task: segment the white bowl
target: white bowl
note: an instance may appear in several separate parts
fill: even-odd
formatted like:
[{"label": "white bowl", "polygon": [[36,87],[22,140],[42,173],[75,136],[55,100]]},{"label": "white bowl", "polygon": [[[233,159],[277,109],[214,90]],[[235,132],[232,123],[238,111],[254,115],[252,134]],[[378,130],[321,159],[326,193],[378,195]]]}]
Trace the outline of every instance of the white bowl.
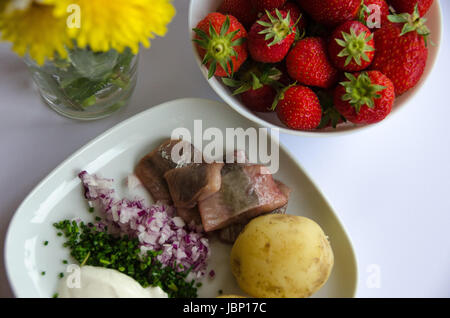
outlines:
[{"label": "white bowl", "polygon": [[[215,77],[208,80],[207,75],[207,70],[202,64],[194,45],[193,46],[193,52],[199,67],[205,78],[216,93],[229,105],[242,115],[254,122],[262,126],[272,128],[279,128],[280,132],[294,135],[311,136],[326,136],[356,132],[375,125],[356,125],[349,123],[339,125],[336,129],[330,128],[312,131],[299,131],[287,128],[278,118],[275,113],[259,113],[250,111],[240,100],[239,96],[232,96],[230,89],[223,84],[221,80]],[[431,32],[431,39],[436,45],[429,45],[429,55],[426,68],[420,81],[416,87],[396,99],[395,104],[391,113],[382,123],[391,118],[412,101],[417,92],[422,88],[423,84],[431,73],[438,55],[442,38],[442,14],[439,2],[436,0],[425,17],[428,18],[427,25]],[[198,23],[210,13],[216,11],[222,0],[191,0],[189,12],[189,31],[196,27]],[[191,39],[195,34],[190,32]]]}]

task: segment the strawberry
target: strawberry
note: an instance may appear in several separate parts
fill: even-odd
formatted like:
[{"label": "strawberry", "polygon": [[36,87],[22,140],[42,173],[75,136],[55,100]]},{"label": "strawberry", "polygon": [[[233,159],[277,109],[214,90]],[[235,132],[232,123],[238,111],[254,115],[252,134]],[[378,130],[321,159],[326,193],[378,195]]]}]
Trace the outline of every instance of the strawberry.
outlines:
[{"label": "strawberry", "polygon": [[389,6],[385,0],[363,0],[358,15],[358,20],[365,25],[372,31],[379,28],[390,21],[388,21],[389,10]]},{"label": "strawberry", "polygon": [[367,68],[372,63],[375,52],[375,44],[373,38],[373,33],[363,24],[357,21],[347,21],[335,29],[332,34],[328,47],[328,51],[330,58],[338,69],[350,72],[360,71]]},{"label": "strawberry", "polygon": [[310,88],[299,85],[292,85],[294,86],[287,87],[280,96],[278,101],[275,106],[278,117],[287,127],[297,130],[311,130],[317,128],[321,121],[322,111],[318,97]]},{"label": "strawberry", "polygon": [[264,85],[259,88],[255,89],[251,89],[241,94],[241,99],[244,105],[245,105],[251,110],[257,112],[268,112],[272,111],[271,107],[276,97],[277,92],[272,86],[268,85]]},{"label": "strawberry", "polygon": [[270,112],[273,103],[277,94],[277,90],[281,85],[278,83],[281,73],[278,69],[268,64],[262,64],[252,62],[254,63],[246,63],[236,75],[236,79],[230,78],[221,78],[224,84],[230,87],[236,88],[233,93],[233,95],[241,94],[242,101],[250,110],[258,112]]},{"label": "strawberry", "polygon": [[307,24],[305,16],[300,9],[295,3],[291,2],[286,2],[281,8],[281,10],[283,10],[289,13],[291,17],[291,20],[295,22],[296,23],[295,34],[296,32],[295,41],[297,41],[305,36]]},{"label": "strawberry", "polygon": [[287,54],[295,39],[295,23],[291,20],[289,12],[276,10],[268,12],[251,27],[248,37],[248,47],[251,57],[256,61],[266,63],[276,63],[282,61]]},{"label": "strawberry", "polygon": [[376,53],[371,69],[380,71],[391,79],[395,87],[396,94],[400,95],[412,88],[417,84],[423,74],[426,65],[428,54],[428,50],[426,46],[426,38],[429,34],[429,30],[424,24],[426,18],[420,18],[417,8],[412,16],[406,13],[398,15],[392,15],[388,17],[392,23],[387,24],[375,32],[375,41]]},{"label": "strawberry", "polygon": [[390,0],[390,3],[398,13],[406,13],[413,14],[415,9],[415,6],[418,5],[418,8],[420,16],[423,17],[428,11],[432,5],[433,4],[433,0]]},{"label": "strawberry", "polygon": [[340,24],[346,21],[355,19],[359,10],[361,4],[361,0],[297,0],[298,4],[317,22],[329,26],[335,26]]},{"label": "strawberry", "polygon": [[286,64],[288,72],[291,78],[305,85],[327,88],[331,87],[336,82],[338,73],[331,63],[327,55],[325,42],[323,39],[315,37],[310,37],[298,41],[289,53],[286,59]]},{"label": "strawberry", "polygon": [[221,77],[228,76],[238,70],[248,57],[246,38],[247,38],[247,32],[241,23],[234,17],[230,15],[224,15],[220,13],[210,13],[204,20],[200,21],[196,28],[192,29],[195,33],[194,43],[200,56],[203,60],[202,63],[207,66],[209,70],[208,75],[208,79],[215,75]]},{"label": "strawberry", "polygon": [[297,23],[297,27],[300,32],[298,32],[300,36],[301,32],[306,29],[306,20],[304,16],[304,15],[300,9],[295,3],[291,2],[287,2],[279,9],[290,13],[291,20],[295,23]]},{"label": "strawberry", "polygon": [[232,15],[237,18],[239,22],[241,22],[244,26],[249,28],[256,21],[258,17],[258,12],[252,5],[250,1],[246,0],[223,0],[223,1],[218,10],[219,13]]},{"label": "strawberry", "polygon": [[334,99],[334,103],[337,110],[349,121],[356,124],[372,124],[383,120],[391,112],[395,97],[394,86],[391,80],[379,71],[370,71],[354,74],[346,73],[347,81],[341,82],[335,90]]},{"label": "strawberry", "polygon": [[258,12],[265,12],[266,10],[270,11],[274,9],[280,8],[286,1],[287,0],[246,0],[249,1]]},{"label": "strawberry", "polygon": [[338,124],[346,122],[346,120],[337,110],[334,106],[333,94],[334,92],[332,89],[331,91],[319,89],[314,91],[318,97],[322,108],[322,116],[320,124],[317,128],[319,129],[333,127],[331,128],[336,128]]},{"label": "strawberry", "polygon": [[275,66],[281,73],[280,77],[278,81],[283,87],[289,86],[296,82],[292,79],[289,75],[287,70],[286,63],[282,62],[277,64],[275,64]]}]

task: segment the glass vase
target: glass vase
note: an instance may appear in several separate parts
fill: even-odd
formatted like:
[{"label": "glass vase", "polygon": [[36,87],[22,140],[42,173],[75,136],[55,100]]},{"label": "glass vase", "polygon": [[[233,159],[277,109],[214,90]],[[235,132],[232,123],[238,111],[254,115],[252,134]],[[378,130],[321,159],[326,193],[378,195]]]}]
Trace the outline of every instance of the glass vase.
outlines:
[{"label": "glass vase", "polygon": [[134,90],[137,78],[138,55],[134,55],[128,48],[122,53],[112,50],[106,52],[96,53],[86,49],[69,49],[68,58],[64,59],[57,58],[42,65],[38,65],[31,59],[26,56],[25,61],[44,101],[54,110],[60,114],[67,117],[80,120],[93,120],[105,118],[126,105]]}]

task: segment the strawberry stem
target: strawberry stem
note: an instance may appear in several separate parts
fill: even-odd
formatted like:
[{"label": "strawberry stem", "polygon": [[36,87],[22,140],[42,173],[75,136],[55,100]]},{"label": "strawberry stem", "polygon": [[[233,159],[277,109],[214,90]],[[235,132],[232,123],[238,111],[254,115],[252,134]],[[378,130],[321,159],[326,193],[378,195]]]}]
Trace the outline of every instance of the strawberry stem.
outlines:
[{"label": "strawberry stem", "polygon": [[242,45],[246,39],[244,38],[240,38],[236,40],[233,40],[240,30],[229,32],[230,26],[230,20],[228,16],[222,26],[219,35],[216,31],[210,21],[208,34],[200,29],[194,28],[193,30],[197,36],[193,41],[200,47],[206,50],[206,53],[201,64],[207,65],[209,63],[209,67],[208,78],[213,77],[219,64],[230,77],[234,72],[234,66],[232,61],[232,57],[237,57],[237,53],[234,47]]},{"label": "strawberry stem", "polygon": [[256,64],[248,64],[239,70],[239,71],[236,75],[237,79],[231,78],[222,77],[222,82],[229,87],[236,88],[233,92],[233,95],[237,95],[245,92],[249,90],[256,90],[263,87],[265,85],[269,85],[276,89],[277,89],[279,85],[278,81],[282,73],[276,68],[269,64],[254,63]]},{"label": "strawberry stem", "polygon": [[348,101],[355,109],[356,113],[359,113],[361,107],[365,105],[370,108],[374,108],[375,106],[374,99],[380,98],[382,96],[378,93],[383,90],[387,88],[381,85],[373,84],[372,83],[367,73],[363,72],[357,77],[350,73],[345,73],[345,75],[349,81],[339,83],[346,89],[346,93],[342,97],[342,101]]},{"label": "strawberry stem", "polygon": [[291,28],[291,19],[289,11],[284,19],[280,11],[277,9],[275,10],[276,16],[275,18],[270,12],[266,10],[266,14],[270,22],[260,20],[256,22],[266,28],[259,32],[259,34],[265,34],[265,40],[267,41],[273,39],[271,43],[268,44],[269,47],[279,43],[283,40],[288,36],[294,32],[295,26]]},{"label": "strawberry stem", "polygon": [[279,102],[285,98],[285,94],[288,89],[297,85],[297,82],[296,82],[287,86],[279,88],[277,92],[277,94],[272,104],[271,110],[274,111],[278,105]]},{"label": "strawberry stem", "polygon": [[361,66],[361,59],[367,62],[371,62],[367,54],[369,52],[375,51],[374,47],[367,43],[373,39],[373,33],[368,38],[366,32],[361,32],[358,36],[355,31],[354,28],[350,28],[350,33],[342,32],[343,39],[335,39],[338,45],[343,47],[342,51],[338,53],[338,57],[347,57],[345,63],[346,67],[353,59],[357,64],[357,65]]},{"label": "strawberry stem", "polygon": [[427,43],[427,39],[430,34],[430,30],[428,28],[425,24],[427,20],[426,18],[422,18],[419,13],[418,4],[416,4],[413,14],[404,13],[398,14],[393,14],[388,16],[389,21],[396,23],[404,23],[400,36],[402,36],[407,33],[415,31],[420,35],[424,37],[425,43]]}]

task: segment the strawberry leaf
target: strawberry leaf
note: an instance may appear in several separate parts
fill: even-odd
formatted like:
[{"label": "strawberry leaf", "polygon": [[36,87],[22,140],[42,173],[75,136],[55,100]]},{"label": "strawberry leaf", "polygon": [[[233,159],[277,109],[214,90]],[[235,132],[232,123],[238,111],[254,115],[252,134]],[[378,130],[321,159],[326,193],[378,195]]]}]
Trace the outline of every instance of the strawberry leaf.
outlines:
[{"label": "strawberry leaf", "polygon": [[357,77],[349,73],[345,73],[346,78],[347,76],[348,81],[343,82],[339,83],[345,88],[346,92],[341,98],[342,100],[350,103],[355,109],[356,113],[359,113],[361,107],[365,105],[370,108],[375,108],[375,102],[374,100],[379,98],[382,96],[378,93],[382,91],[387,87],[372,83],[367,73],[368,72],[363,72]]},{"label": "strawberry leaf", "polygon": [[270,12],[266,10],[266,15],[270,22],[260,20],[256,22],[265,28],[257,33],[265,36],[265,41],[273,40],[267,45],[270,47],[283,41],[286,37],[295,32],[296,24],[293,26],[291,26],[291,21],[290,12],[287,13],[286,17],[283,18],[282,14],[277,8],[275,11],[276,17],[272,16]]}]

